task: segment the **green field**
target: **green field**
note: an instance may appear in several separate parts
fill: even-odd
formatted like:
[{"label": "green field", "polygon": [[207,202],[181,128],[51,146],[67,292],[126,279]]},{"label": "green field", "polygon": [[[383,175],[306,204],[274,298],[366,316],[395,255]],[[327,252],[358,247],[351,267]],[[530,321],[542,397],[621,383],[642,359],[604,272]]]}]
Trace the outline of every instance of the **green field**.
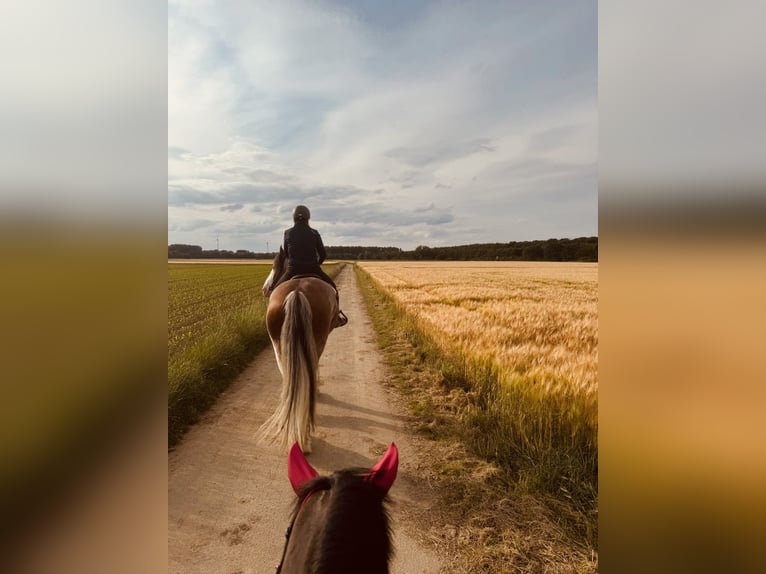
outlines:
[{"label": "green field", "polygon": [[173,263],[168,267],[168,438],[170,446],[174,445],[189,425],[197,420],[200,414],[210,407],[217,396],[246,365],[258,351],[269,344],[264,322],[267,299],[261,294],[261,287],[271,269],[270,265],[191,264]]},{"label": "green field", "polygon": [[253,307],[265,310],[266,299],[261,292],[261,287],[270,270],[270,266],[262,265],[190,264],[170,264],[168,271],[168,348],[169,358],[180,355],[190,344],[218,330],[223,322],[234,313],[239,313]]}]

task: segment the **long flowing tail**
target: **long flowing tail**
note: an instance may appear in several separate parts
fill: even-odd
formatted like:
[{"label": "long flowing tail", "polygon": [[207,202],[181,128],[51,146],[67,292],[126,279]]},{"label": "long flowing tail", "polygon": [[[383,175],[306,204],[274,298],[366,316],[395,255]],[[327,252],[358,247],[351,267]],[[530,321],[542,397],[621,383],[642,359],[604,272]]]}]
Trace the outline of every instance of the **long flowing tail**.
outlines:
[{"label": "long flowing tail", "polygon": [[259,436],[269,435],[273,438],[280,437],[283,444],[291,444],[297,441],[305,453],[310,450],[310,434],[314,427],[314,418],[318,372],[318,357],[313,335],[311,306],[303,293],[293,291],[286,297],[284,302],[285,314],[280,343],[283,374],[283,384],[279,407],[260,429]]}]

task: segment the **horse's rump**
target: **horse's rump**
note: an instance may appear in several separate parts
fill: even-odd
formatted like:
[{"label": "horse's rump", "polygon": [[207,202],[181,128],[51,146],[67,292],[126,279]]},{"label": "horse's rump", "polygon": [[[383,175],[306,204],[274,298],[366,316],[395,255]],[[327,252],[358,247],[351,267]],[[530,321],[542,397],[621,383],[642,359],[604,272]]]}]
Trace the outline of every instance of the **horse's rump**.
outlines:
[{"label": "horse's rump", "polygon": [[280,341],[282,326],[285,320],[285,305],[289,294],[295,291],[300,292],[305,296],[311,309],[312,329],[316,343],[318,355],[321,356],[323,350],[337,314],[337,301],[335,297],[335,290],[328,284],[318,277],[310,276],[311,277],[292,278],[276,287],[270,297],[266,315],[267,330],[273,342]]}]

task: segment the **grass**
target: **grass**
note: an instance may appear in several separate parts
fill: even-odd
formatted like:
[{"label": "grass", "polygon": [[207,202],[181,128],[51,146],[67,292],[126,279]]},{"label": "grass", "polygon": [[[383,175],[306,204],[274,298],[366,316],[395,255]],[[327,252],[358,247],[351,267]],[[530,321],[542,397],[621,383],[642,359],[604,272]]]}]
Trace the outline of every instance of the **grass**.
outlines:
[{"label": "grass", "polygon": [[[597,568],[597,508],[595,439],[582,432],[579,441],[561,432],[563,418],[556,408],[542,404],[539,394],[525,392],[524,384],[514,386],[507,376],[508,370],[485,354],[478,357],[435,330],[433,322],[425,321],[369,275],[366,262],[364,270],[357,266],[356,271],[380,343],[399,389],[408,398],[418,434],[430,444],[424,450],[433,453],[433,476],[420,477],[432,483],[442,499],[443,523],[459,525],[445,531],[438,541],[441,553],[452,554],[452,572],[498,572],[503,571],[594,572]],[[473,288],[471,296],[478,299],[480,291]],[[407,280],[400,280],[399,287],[406,288]]]},{"label": "grass", "polygon": [[[170,448],[176,444],[190,424],[194,423],[214,402],[217,397],[248,364],[257,353],[271,344],[264,324],[267,300],[261,293],[261,287],[271,269],[270,265],[233,265],[219,263],[215,264],[170,264],[168,274],[168,438]],[[343,265],[335,263],[322,266],[330,276],[335,276]]]}]

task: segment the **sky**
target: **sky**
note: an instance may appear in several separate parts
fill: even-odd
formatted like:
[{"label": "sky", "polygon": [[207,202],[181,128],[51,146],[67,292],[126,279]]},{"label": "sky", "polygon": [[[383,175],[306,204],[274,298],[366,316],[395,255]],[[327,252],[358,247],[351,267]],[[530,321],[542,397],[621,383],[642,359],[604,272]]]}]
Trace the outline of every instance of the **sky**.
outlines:
[{"label": "sky", "polygon": [[291,224],[292,207],[304,203],[312,212],[311,225],[320,232],[326,245],[393,246],[413,250],[417,245],[440,246],[598,235],[597,9],[595,1],[433,2],[363,0],[258,2],[251,0],[171,0],[168,9],[168,242],[200,245],[206,249],[274,250]]}]

